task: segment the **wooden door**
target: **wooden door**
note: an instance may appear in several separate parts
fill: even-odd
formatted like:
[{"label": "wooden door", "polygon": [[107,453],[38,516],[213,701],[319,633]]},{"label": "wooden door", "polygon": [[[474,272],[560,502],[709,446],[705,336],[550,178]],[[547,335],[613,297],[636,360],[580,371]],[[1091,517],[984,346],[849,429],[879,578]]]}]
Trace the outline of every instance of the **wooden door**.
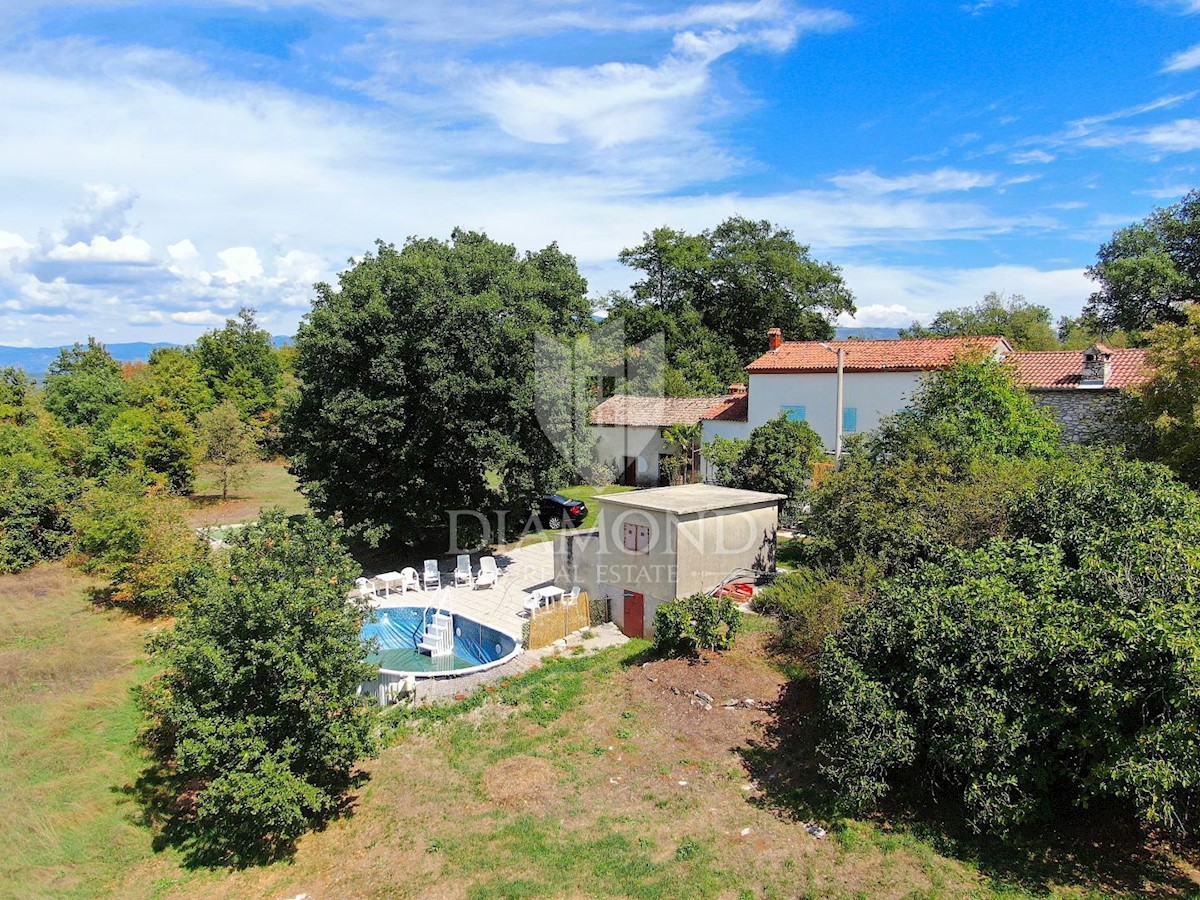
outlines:
[{"label": "wooden door", "polygon": [[642,638],[644,634],[644,598],[643,594],[629,591],[625,591],[623,597],[623,633],[630,637]]},{"label": "wooden door", "polygon": [[636,486],[637,482],[637,457],[627,457],[625,459],[624,470],[621,483],[626,486]]}]

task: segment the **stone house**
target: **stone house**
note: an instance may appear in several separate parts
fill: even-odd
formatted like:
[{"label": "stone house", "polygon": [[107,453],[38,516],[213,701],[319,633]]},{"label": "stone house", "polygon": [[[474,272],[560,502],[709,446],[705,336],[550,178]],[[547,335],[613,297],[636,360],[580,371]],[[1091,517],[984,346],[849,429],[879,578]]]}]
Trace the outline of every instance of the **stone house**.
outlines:
[{"label": "stone house", "polygon": [[678,398],[618,394],[605,399],[590,412],[589,423],[597,442],[595,453],[599,464],[610,467],[616,474],[616,483],[629,486],[657,486],[663,484],[663,461],[681,449],[664,440],[663,429],[678,424],[695,425],[706,411],[719,401],[720,397]]},{"label": "stone house", "polygon": [[1063,427],[1065,440],[1075,443],[1086,442],[1096,437],[1106,428],[1120,390],[1146,381],[1148,377],[1147,351],[1143,348],[1117,349],[1098,343],[1083,351],[1016,351],[1007,358],[1015,370],[1015,376],[1030,392],[1036,404],[1052,411]]}]

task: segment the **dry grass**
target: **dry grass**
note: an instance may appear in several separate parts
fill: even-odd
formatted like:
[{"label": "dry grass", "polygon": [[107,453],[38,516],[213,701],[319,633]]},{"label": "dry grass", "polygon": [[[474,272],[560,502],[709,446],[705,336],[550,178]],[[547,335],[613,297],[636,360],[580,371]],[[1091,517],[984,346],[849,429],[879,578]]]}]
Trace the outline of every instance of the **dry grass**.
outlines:
[{"label": "dry grass", "polygon": [[247,477],[231,494],[227,501],[222,501],[219,483],[211,473],[202,472],[196,483],[195,493],[188,498],[191,509],[189,516],[190,524],[196,527],[244,522],[255,520],[263,507],[281,506],[289,515],[308,511],[307,500],[298,492],[296,479],[287,472],[286,460],[273,460],[257,463],[251,467]]},{"label": "dry grass", "polygon": [[87,599],[93,584],[59,563],[0,578],[0,724],[0,896],[92,896],[103,893],[124,867],[149,851],[149,835],[134,823],[139,813],[122,792],[141,762],[132,747],[138,719],[129,688],[142,674],[141,650],[147,626],[118,612],[97,609]]}]

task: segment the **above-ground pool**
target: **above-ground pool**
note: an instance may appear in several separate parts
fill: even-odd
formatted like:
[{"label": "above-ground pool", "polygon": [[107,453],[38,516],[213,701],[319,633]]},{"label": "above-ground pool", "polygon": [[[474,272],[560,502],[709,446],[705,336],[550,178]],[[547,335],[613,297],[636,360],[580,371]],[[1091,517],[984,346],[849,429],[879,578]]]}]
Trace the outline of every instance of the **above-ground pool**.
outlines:
[{"label": "above-ground pool", "polygon": [[[362,639],[375,641],[375,649],[368,654],[367,661],[381,666],[381,675],[414,675],[418,677],[458,674],[494,666],[516,654],[518,644],[513,637],[465,617],[432,607],[397,606],[375,609],[362,628]],[[438,611],[451,616],[453,625],[453,654],[434,656],[417,649],[427,626]]]}]

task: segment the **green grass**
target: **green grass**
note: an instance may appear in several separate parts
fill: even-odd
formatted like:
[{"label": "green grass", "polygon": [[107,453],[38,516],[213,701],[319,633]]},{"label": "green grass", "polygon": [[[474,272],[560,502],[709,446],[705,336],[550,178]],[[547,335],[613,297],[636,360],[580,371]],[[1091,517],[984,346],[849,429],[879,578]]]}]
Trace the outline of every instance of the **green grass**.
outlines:
[{"label": "green grass", "polygon": [[[597,495],[620,493],[632,490],[635,488],[616,485],[607,485],[598,487],[591,485],[574,485],[560,488],[553,492],[570,499],[583,501],[588,506],[588,514],[577,528],[586,529],[595,527],[598,520],[600,504],[593,501]],[[547,529],[543,531],[529,533],[521,541],[521,545],[550,540],[555,532]]]},{"label": "green grass", "polygon": [[129,689],[147,676],[142,653],[145,625],[118,612],[98,610],[87,601],[89,582],[62,566],[42,566],[20,575],[0,578],[0,594],[5,612],[0,630],[0,897],[80,897],[107,894],[126,868],[150,852],[150,834],[136,823],[141,812],[125,791],[143,762],[133,743],[140,718]]},{"label": "green grass", "polygon": [[233,523],[255,520],[259,510],[265,507],[280,506],[290,515],[306,512],[309,508],[306,499],[299,493],[296,479],[287,470],[287,462],[282,460],[271,460],[257,463],[250,467],[247,477],[231,492],[228,501],[222,502],[220,484],[214,473],[202,470],[197,478],[195,490],[189,501],[197,519],[208,525]]}]

